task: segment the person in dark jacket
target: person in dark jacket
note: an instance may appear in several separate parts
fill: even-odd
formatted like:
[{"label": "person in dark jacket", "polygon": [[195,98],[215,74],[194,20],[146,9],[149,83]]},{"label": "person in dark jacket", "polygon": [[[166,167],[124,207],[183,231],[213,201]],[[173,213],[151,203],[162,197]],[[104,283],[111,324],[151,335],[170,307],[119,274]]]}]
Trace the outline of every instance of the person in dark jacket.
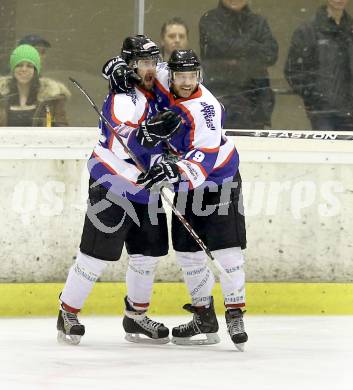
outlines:
[{"label": "person in dark jacket", "polygon": [[297,28],[293,34],[285,67],[285,75],[288,82],[295,92],[303,98],[305,108],[313,130],[353,130],[353,18],[344,10],[349,0],[327,0],[326,5],[320,7],[312,20],[304,23]]},{"label": "person in dark jacket", "polygon": [[199,23],[201,56],[204,66],[205,85],[213,92],[224,105],[226,109],[226,119],[224,124],[226,128],[262,129],[266,126],[271,126],[271,117],[274,106],[274,95],[271,87],[267,68],[277,62],[278,52],[278,45],[265,18],[252,12],[248,5],[248,0],[220,0],[218,7],[209,11],[202,16]]}]

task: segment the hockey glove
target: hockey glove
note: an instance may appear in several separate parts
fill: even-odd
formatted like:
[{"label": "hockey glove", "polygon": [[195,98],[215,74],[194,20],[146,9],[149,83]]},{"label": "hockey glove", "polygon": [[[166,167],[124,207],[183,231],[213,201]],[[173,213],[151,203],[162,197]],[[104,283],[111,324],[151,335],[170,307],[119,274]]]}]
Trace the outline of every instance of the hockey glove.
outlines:
[{"label": "hockey glove", "polygon": [[109,85],[111,90],[115,93],[126,93],[137,84],[140,83],[141,79],[121,58],[115,56],[115,58],[108,60],[105,64],[102,69],[102,73],[103,77],[109,80]]},{"label": "hockey glove", "polygon": [[155,185],[160,185],[164,183],[171,183],[171,184],[179,182],[181,178],[179,170],[177,164],[167,162],[164,162],[153,165],[147,173],[140,174],[137,180],[137,184],[142,185],[145,189],[149,189]]},{"label": "hockey glove", "polygon": [[164,110],[140,125],[139,129],[137,130],[136,137],[139,144],[145,147],[150,148],[155,146],[161,141],[170,139],[174,133],[176,133],[180,127],[182,122],[182,118],[174,112],[169,110]]}]

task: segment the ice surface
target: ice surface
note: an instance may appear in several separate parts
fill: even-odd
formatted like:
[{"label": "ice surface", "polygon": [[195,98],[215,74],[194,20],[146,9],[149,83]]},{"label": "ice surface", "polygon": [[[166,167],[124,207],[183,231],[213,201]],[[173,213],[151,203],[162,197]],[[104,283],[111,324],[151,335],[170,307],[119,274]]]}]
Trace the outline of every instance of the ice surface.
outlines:
[{"label": "ice surface", "polygon": [[[260,390],[353,389],[353,317],[325,317],[245,316],[249,340],[244,353],[238,352],[232,344],[227,334],[224,319],[220,317],[220,331],[221,343],[214,346],[177,346],[172,344],[153,346],[131,344],[125,341],[120,317],[82,317],[82,321],[86,326],[86,333],[79,346],[58,345],[56,339],[56,318],[0,319],[0,389],[46,389],[157,390],[198,390],[211,389],[240,390],[255,389]],[[171,328],[189,319],[185,317],[155,317]]]}]

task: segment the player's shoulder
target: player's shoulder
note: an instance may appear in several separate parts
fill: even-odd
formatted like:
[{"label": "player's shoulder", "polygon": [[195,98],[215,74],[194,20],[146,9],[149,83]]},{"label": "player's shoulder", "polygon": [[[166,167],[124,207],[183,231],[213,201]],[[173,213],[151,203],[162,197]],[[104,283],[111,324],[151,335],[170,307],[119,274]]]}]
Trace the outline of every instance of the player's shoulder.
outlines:
[{"label": "player's shoulder", "polygon": [[157,74],[160,70],[161,72],[163,71],[167,71],[169,70],[168,65],[169,64],[165,61],[161,62],[159,62],[157,66]]},{"label": "player's shoulder", "polygon": [[112,103],[115,117],[121,122],[132,121],[138,111],[143,111],[145,108],[145,103],[146,99],[142,93],[135,89],[131,89],[129,92],[125,93],[114,94],[112,98]]},{"label": "player's shoulder", "polygon": [[114,101],[119,102],[126,104],[132,104],[136,105],[139,97],[136,88],[132,88],[134,89],[131,89],[127,92],[126,93],[122,93],[112,94],[112,97]]},{"label": "player's shoulder", "polygon": [[216,104],[219,104],[218,99],[213,95],[209,89],[202,84],[201,83],[200,88],[202,92],[202,98],[208,100],[206,101],[212,102]]},{"label": "player's shoulder", "polygon": [[200,91],[199,95],[196,99],[192,99],[188,101],[187,108],[189,112],[192,116],[194,120],[197,127],[204,127],[205,125],[211,130],[215,130],[221,127],[220,123],[222,114],[222,109],[220,104],[217,99],[213,96],[211,92],[201,85],[199,91]]},{"label": "player's shoulder", "polygon": [[196,98],[186,101],[186,105],[190,108],[191,111],[196,112],[204,112],[206,108],[206,110],[211,110],[217,112],[221,110],[221,106],[219,102],[215,96],[205,87],[202,85],[200,85],[198,95]]}]

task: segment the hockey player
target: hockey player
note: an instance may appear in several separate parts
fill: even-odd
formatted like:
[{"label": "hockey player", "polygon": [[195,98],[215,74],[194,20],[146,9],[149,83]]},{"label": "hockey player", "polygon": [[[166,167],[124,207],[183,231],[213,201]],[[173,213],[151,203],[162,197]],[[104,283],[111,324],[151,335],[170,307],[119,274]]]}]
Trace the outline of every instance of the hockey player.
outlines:
[{"label": "hockey player", "polygon": [[[154,89],[160,109],[168,108],[182,116],[183,122],[181,130],[168,141],[168,149],[178,157],[176,161],[164,161],[154,165],[146,174],[140,175],[138,183],[148,189],[156,185],[165,185],[169,182],[175,183],[176,177],[181,181],[174,200],[176,207],[186,203],[184,213],[185,217],[227,272],[233,282],[221,275],[220,280],[226,309],[225,316],[229,334],[236,347],[241,351],[248,338],[244,328],[243,316],[245,304],[245,287],[244,258],[242,252],[246,245],[245,220],[242,212],[241,181],[238,169],[239,161],[238,154],[232,142],[222,135],[222,112],[220,104],[210,92],[201,85],[201,67],[196,54],[191,50],[177,50],[172,53],[167,67],[161,66],[158,71]],[[218,325],[213,303],[212,292],[215,280],[213,273],[206,263],[206,257],[177,218],[173,214],[172,223],[172,238],[177,260],[180,265],[193,302],[183,307],[193,314],[193,320],[173,329],[173,342],[177,344],[211,344],[219,342]],[[205,334],[207,338],[191,339],[198,334]],[[179,201],[186,196],[186,202]],[[185,181],[187,185],[187,192],[185,192]]]},{"label": "hockey player", "polygon": [[[60,296],[61,303],[57,322],[58,340],[72,344],[78,344],[85,331],[85,327],[79,321],[77,316],[93,286],[109,262],[119,260],[124,243],[130,258],[126,275],[127,295],[124,300],[126,308],[123,323],[127,340],[135,342],[145,341],[159,343],[169,342],[169,330],[161,323],[151,320],[146,314],[150,300],[155,268],[160,257],[168,253],[168,234],[165,214],[157,213],[157,223],[152,223],[149,217],[149,206],[162,207],[159,195],[151,195],[150,191],[137,186],[137,179],[140,173],[134,162],[104,123],[100,123],[101,134],[100,139],[93,152],[88,164],[90,175],[89,198],[80,247],[74,264],[70,269],[65,286]],[[139,80],[140,85],[130,89],[128,93],[109,93],[101,111],[147,171],[151,165],[152,155],[149,151],[164,139],[168,139],[180,127],[181,119],[177,113],[166,110],[160,113],[156,112],[152,93],[159,53],[158,47],[147,37],[140,35],[124,39],[121,54],[123,59],[129,66],[128,70],[124,68],[124,77]],[[148,337],[141,338],[140,334]]]}]

